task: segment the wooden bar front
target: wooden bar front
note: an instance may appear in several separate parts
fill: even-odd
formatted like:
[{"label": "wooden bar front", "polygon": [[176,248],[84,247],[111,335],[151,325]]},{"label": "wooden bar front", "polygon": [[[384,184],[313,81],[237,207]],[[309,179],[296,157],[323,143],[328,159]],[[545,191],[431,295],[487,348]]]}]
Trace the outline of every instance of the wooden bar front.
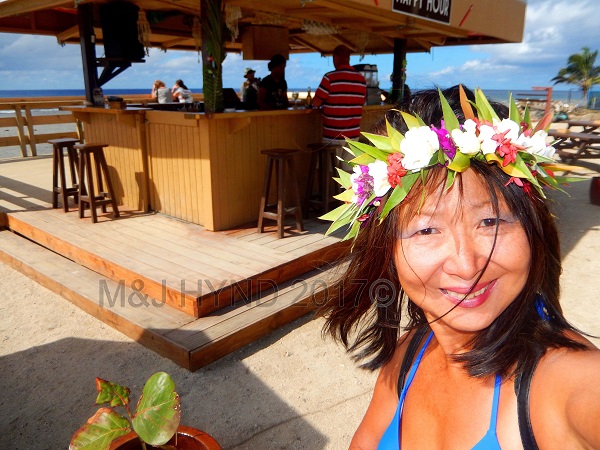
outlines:
[{"label": "wooden bar front", "polygon": [[[305,192],[309,158],[307,144],[321,141],[321,114],[317,111],[303,109],[275,111],[234,112],[209,115],[205,114],[137,109],[115,110],[87,107],[83,108],[65,107],[85,123],[86,141],[107,143],[106,156],[117,192],[119,204],[130,206],[142,211],[152,210],[203,226],[212,231],[225,230],[256,221],[262,192],[266,159],[261,150],[272,148],[290,148],[299,150],[295,163],[300,191]],[[366,106],[361,129],[367,132],[389,107],[383,106]]]}]

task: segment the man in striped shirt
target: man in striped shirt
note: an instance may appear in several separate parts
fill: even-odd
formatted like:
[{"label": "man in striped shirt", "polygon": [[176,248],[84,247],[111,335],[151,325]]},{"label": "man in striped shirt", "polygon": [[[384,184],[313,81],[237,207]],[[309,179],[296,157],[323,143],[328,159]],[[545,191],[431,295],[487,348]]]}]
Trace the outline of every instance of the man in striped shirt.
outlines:
[{"label": "man in striped shirt", "polygon": [[315,94],[313,102],[313,108],[318,108],[322,106],[323,143],[343,144],[345,138],[356,139],[360,136],[360,125],[363,108],[366,98],[366,83],[364,77],[355,69],[349,65],[351,50],[344,45],[340,45],[333,50],[333,61],[335,70],[325,74]]}]

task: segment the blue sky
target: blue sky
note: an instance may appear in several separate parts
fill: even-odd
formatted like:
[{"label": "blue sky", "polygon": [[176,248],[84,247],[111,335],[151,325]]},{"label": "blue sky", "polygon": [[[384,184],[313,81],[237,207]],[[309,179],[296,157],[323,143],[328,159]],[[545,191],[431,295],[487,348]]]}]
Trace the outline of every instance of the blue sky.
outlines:
[{"label": "blue sky", "polygon": [[[566,63],[568,56],[587,46],[594,50],[600,49],[600,31],[597,0],[528,0],[527,5],[525,33],[522,43],[453,47],[434,47],[430,53],[409,54],[407,58],[407,83],[414,89],[430,87],[435,84],[444,87],[459,83],[484,89],[529,89],[533,86],[551,86],[550,81]],[[73,45],[59,46],[54,38],[48,37],[0,33],[0,76],[3,81],[0,89],[83,89],[83,79],[79,46]],[[163,51],[152,49],[146,63],[136,64],[103,86],[107,88],[151,88],[153,81],[158,77],[170,85],[179,77],[191,88],[202,87],[201,67],[196,53],[190,52]],[[316,88],[323,74],[333,68],[331,58],[324,58],[316,54],[291,55],[287,65],[286,76],[290,88]],[[253,67],[260,78],[268,74],[266,61],[244,61],[240,55],[228,54],[224,66],[224,87],[240,88],[244,67]],[[389,79],[392,69],[392,55],[366,55],[362,61],[356,56],[352,57],[351,64],[365,63],[378,65],[380,86],[386,89],[390,84]],[[575,89],[571,85],[558,85],[556,89],[564,90]],[[99,56],[103,49],[97,48]]]}]

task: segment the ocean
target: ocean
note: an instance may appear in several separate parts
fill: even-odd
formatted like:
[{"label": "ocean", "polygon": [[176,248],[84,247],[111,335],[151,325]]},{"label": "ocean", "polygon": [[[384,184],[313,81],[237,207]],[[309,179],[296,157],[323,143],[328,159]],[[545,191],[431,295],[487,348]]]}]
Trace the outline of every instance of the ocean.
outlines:
[{"label": "ocean", "polygon": [[[54,96],[52,97],[69,96],[84,96],[86,92],[82,89],[55,89],[53,90],[0,90],[0,98],[9,98],[14,97],[18,98],[41,97]],[[553,90],[553,100],[569,103],[569,102],[584,103],[581,97],[581,93],[576,89],[568,90]],[[133,95],[150,95],[149,89],[105,89],[104,92],[105,97],[111,95],[116,96],[128,94]],[[507,102],[509,90],[482,89],[488,98],[500,102]],[[525,98],[538,99],[541,91],[516,89],[512,91],[515,98]],[[192,92],[197,93],[202,93],[202,88],[191,88]],[[297,90],[302,91],[305,89],[288,88],[289,93]]]}]

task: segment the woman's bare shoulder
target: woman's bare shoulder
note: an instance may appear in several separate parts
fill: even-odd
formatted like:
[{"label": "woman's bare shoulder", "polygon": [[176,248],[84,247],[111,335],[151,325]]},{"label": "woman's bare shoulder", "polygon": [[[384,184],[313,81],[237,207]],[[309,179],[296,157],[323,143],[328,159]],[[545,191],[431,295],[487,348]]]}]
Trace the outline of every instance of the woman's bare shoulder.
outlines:
[{"label": "woman's bare shoulder", "polygon": [[584,337],[580,337],[574,340],[584,343],[587,348],[582,350],[562,349],[552,349],[542,358],[533,379],[530,403],[532,418],[536,416],[542,420],[534,421],[534,432],[537,424],[541,432],[540,441],[550,438],[556,443],[562,440],[563,448],[576,448],[573,442],[580,442],[582,447],[600,448],[600,429],[597,425],[600,421],[600,350]]}]

